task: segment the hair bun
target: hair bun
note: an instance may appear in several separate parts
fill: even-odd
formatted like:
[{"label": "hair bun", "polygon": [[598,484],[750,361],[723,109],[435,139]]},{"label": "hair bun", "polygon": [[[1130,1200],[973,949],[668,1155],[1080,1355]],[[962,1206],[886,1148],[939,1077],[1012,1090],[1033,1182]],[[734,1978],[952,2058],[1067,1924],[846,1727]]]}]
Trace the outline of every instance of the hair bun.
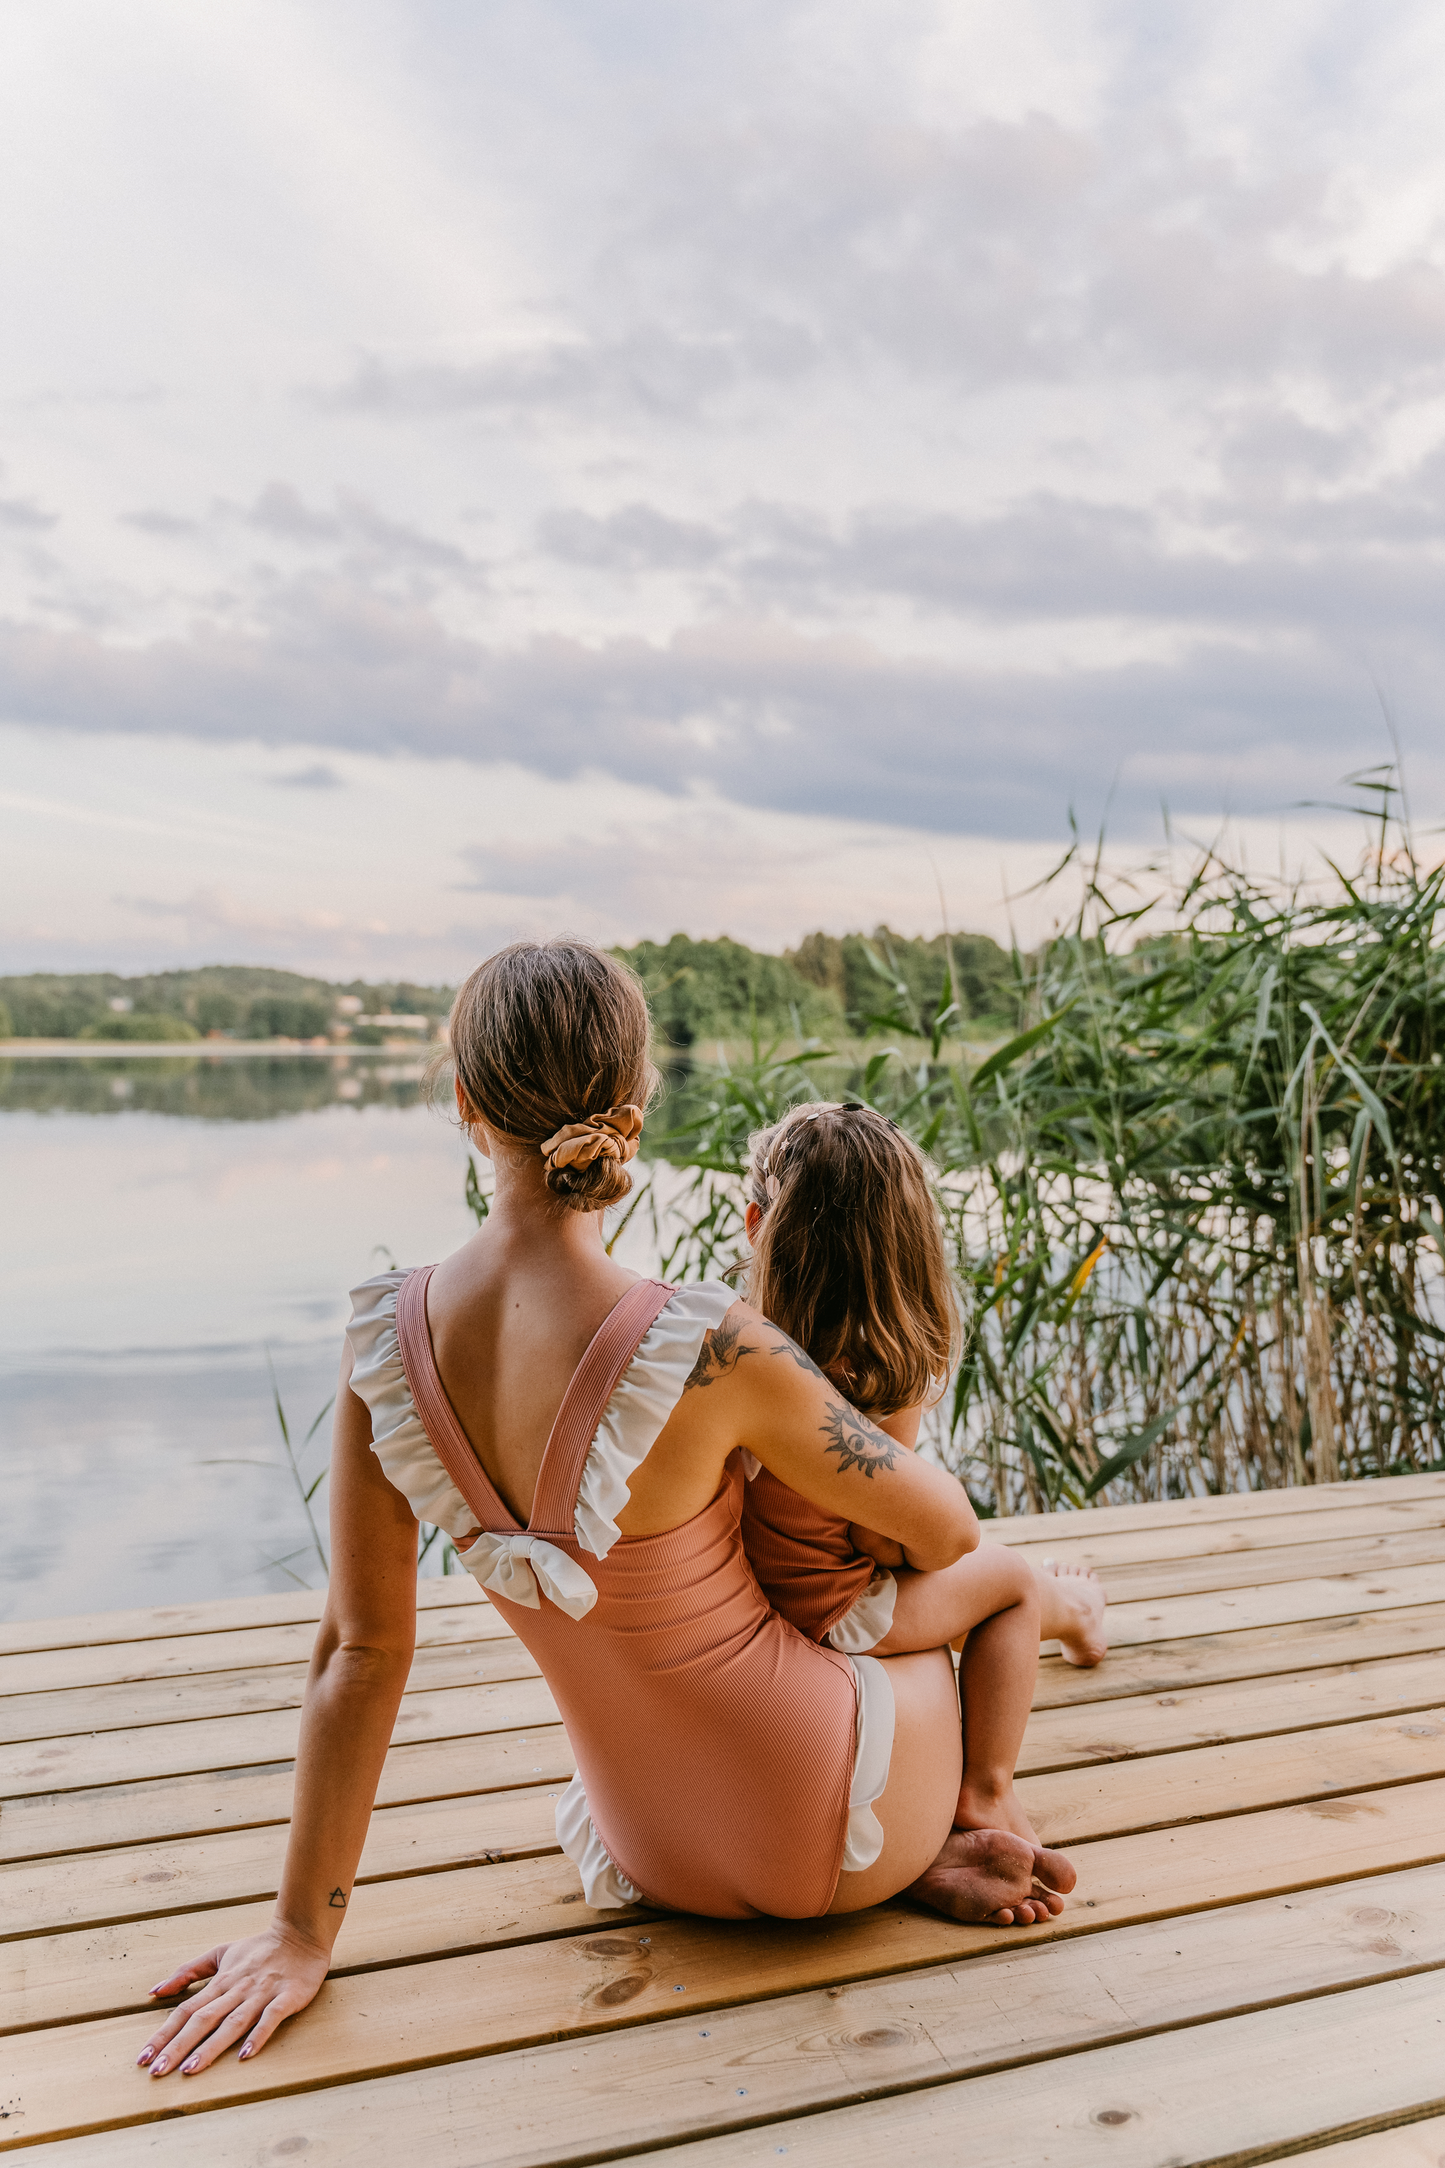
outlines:
[{"label": "hair bun", "polygon": [[628,1103],[562,1126],[539,1146],[550,1172],[566,1168],[584,1169],[601,1157],[624,1163],[635,1156],[643,1123],[642,1109],[634,1104]]}]

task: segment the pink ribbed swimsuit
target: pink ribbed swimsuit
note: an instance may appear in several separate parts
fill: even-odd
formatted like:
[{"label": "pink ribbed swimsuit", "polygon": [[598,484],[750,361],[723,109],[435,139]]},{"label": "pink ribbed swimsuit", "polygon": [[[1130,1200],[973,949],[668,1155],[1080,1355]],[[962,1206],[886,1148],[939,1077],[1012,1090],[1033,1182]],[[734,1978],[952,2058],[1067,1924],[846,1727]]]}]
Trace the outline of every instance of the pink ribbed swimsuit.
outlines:
[{"label": "pink ribbed swimsuit", "polygon": [[872,1558],[857,1551],[849,1535],[849,1522],[812,1504],[761,1466],[748,1482],[742,1516],[742,1534],[747,1557],[769,1604],[811,1640],[821,1642],[873,1580],[878,1571]]},{"label": "pink ribbed swimsuit", "polygon": [[[537,1661],[558,1706],[583,1780],[594,1829],[614,1864],[641,1893],[672,1908],[718,1917],[812,1917],[828,1910],[843,1859],[854,1767],[857,1684],[848,1659],[805,1638],[767,1606],[744,1554],[740,1531],[743,1473],[735,1454],[713,1501],[690,1521],[664,1533],[616,1540],[603,1558],[584,1551],[573,1532],[579,1485],[598,1422],[642,1338],[675,1291],[645,1280],[627,1291],[588,1347],[559,1409],[538,1475],[528,1532],[582,1566],[598,1592],[592,1608],[574,1618],[543,1594],[536,1609],[491,1591],[493,1602]],[[491,1484],[455,1416],[436,1368],[426,1317],[427,1268],[400,1281],[395,1322],[406,1379],[427,1438],[484,1531],[515,1535],[521,1527]]]}]

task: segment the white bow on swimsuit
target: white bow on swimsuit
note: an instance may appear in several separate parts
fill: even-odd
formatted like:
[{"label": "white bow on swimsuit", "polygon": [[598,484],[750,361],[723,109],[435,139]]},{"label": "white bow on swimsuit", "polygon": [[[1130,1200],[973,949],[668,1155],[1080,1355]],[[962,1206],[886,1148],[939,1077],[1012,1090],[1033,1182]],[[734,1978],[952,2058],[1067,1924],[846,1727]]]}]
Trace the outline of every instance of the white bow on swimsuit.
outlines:
[{"label": "white bow on swimsuit", "polygon": [[574,1620],[584,1617],[597,1602],[598,1588],[581,1565],[543,1537],[524,1531],[510,1532],[482,1531],[458,1557],[482,1587],[528,1609],[540,1609],[539,1587],[553,1603]]}]

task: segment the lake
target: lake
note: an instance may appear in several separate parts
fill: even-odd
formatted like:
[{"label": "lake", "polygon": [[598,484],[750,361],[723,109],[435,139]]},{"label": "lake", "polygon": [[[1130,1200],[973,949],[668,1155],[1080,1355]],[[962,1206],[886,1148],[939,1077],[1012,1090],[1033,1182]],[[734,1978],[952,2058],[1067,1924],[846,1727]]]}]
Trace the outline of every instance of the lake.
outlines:
[{"label": "lake", "polygon": [[[464,1197],[468,1150],[453,1121],[420,1100],[421,1060],[381,1049],[373,1056],[0,1059],[0,1444],[7,1478],[0,1538],[0,1615],[12,1619],[271,1591],[323,1579],[278,1430],[271,1375],[298,1443],[334,1389],[349,1287],[385,1265],[430,1262],[458,1246],[475,1228]],[[303,1464],[313,1476],[327,1459],[330,1423],[322,1423]]]}]

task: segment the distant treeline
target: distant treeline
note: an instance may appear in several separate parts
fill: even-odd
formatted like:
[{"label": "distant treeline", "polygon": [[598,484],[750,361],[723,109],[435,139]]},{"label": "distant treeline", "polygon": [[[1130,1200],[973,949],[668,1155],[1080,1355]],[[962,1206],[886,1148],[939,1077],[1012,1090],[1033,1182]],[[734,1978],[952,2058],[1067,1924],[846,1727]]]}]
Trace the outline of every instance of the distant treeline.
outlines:
[{"label": "distant treeline", "polygon": [[330,982],[278,969],[244,966],[211,966],[135,977],[103,973],[0,978],[0,1037],[126,1040],[193,1039],[218,1031],[240,1039],[309,1039],[325,1034],[342,1019],[338,1004],[348,996],[359,1000],[362,1014],[422,1015],[434,1022],[446,1016],[453,990],[398,982]]},{"label": "distant treeline", "polygon": [[[660,1041],[682,1050],[711,1041],[785,1037],[867,1037],[879,1018],[907,1014],[927,1032],[939,1011],[956,1004],[959,1025],[1007,1022],[1015,1014],[1012,969],[1007,954],[985,935],[959,935],[934,939],[906,938],[880,926],[871,935],[814,933],[782,956],[760,952],[726,938],[698,941],[681,934],[614,952],[637,971],[648,991]],[[216,1032],[243,1040],[316,1038],[349,1021],[339,1005],[356,1001],[363,1015],[422,1015],[434,1026],[448,1013],[454,989],[401,982],[331,982],[278,969],[242,966],[211,966],[135,977],[106,973],[0,977],[0,1037],[125,1040],[194,1039]],[[380,1032],[353,1026],[352,1036],[363,1041]]]},{"label": "distant treeline", "polygon": [[1014,981],[1009,955],[985,935],[952,936],[952,970],[946,938],[904,938],[883,925],[870,935],[813,933],[783,955],[762,954],[732,940],[694,941],[679,933],[665,944],[646,942],[616,953],[636,969],[648,991],[659,1037],[679,1049],[710,1041],[783,1036],[864,1038],[886,1027],[875,1020],[903,1014],[928,1033],[938,1012],[957,1002],[959,1024],[991,1025],[1014,1015]]}]

